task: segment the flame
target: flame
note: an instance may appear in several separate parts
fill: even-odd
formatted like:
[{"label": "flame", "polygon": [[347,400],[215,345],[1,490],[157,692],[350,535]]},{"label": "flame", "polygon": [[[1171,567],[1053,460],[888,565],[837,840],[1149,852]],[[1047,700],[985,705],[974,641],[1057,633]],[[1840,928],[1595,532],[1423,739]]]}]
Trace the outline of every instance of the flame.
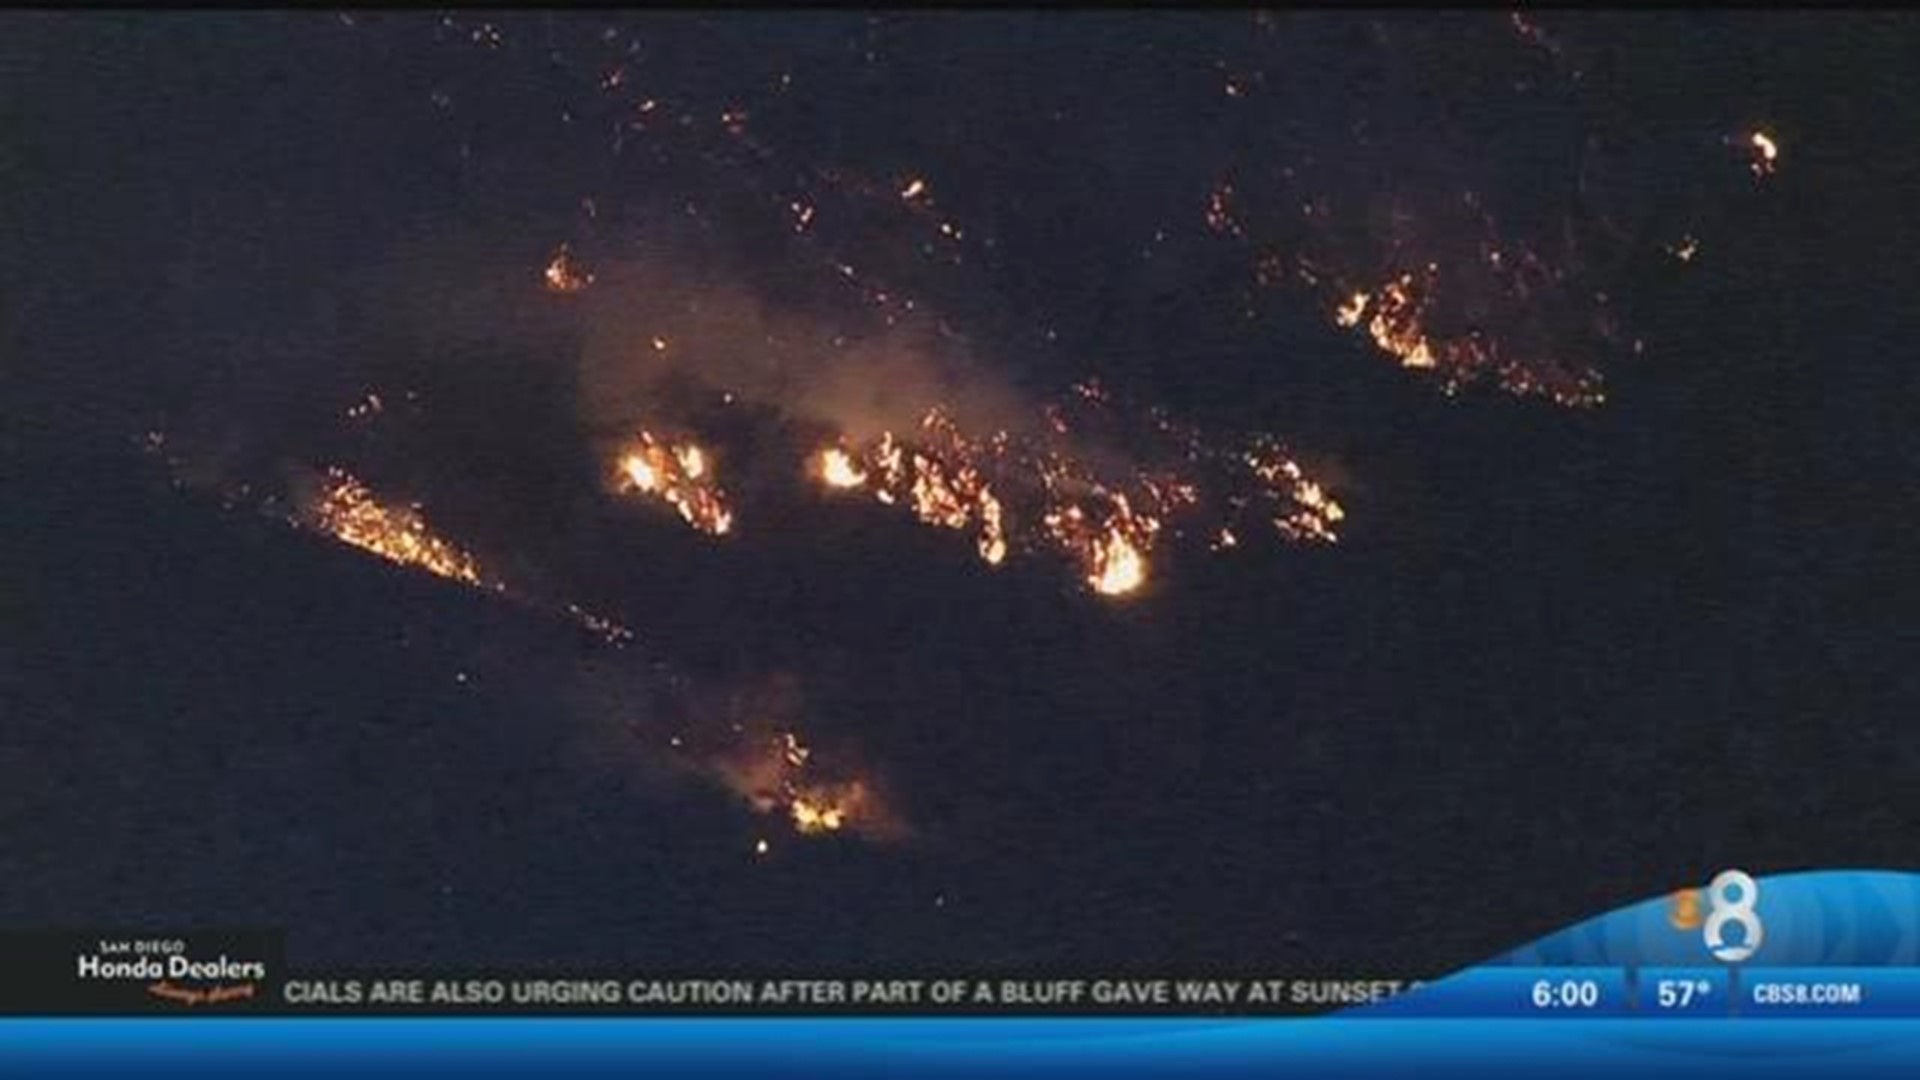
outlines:
[{"label": "flame", "polygon": [[1133,592],[1142,585],[1146,577],[1146,563],[1140,552],[1120,529],[1110,529],[1103,539],[1095,542],[1092,552],[1094,571],[1088,578],[1089,584],[1099,593],[1110,596],[1120,596]]},{"label": "flame", "polygon": [[[1433,350],[1420,325],[1425,305],[1420,294],[1415,291],[1413,275],[1409,273],[1382,286],[1380,301],[1373,316],[1367,323],[1367,332],[1377,347],[1398,359],[1406,368],[1430,369],[1438,365]],[[1356,312],[1353,322],[1341,325],[1356,325],[1360,318]]]},{"label": "flame", "polygon": [[802,836],[858,830],[884,835],[899,828],[888,816],[873,787],[861,777],[823,776],[814,752],[793,731],[778,731],[770,736],[749,739],[745,745],[719,755],[710,767],[759,813],[782,817]]},{"label": "flame", "polygon": [[820,478],[830,487],[840,489],[858,488],[866,483],[868,476],[844,449],[837,447],[830,447],[821,451],[817,461]]},{"label": "flame", "polygon": [[1357,326],[1364,315],[1371,298],[1367,292],[1354,292],[1349,299],[1338,306],[1335,311],[1335,320],[1337,325],[1343,328],[1351,328]]},{"label": "flame", "polygon": [[790,812],[795,828],[803,834],[836,831],[844,826],[846,818],[845,810],[839,805],[817,802],[805,795],[796,795],[790,803]]},{"label": "flame", "polygon": [[1751,167],[1756,176],[1764,177],[1774,172],[1779,154],[1778,144],[1770,135],[1762,131],[1756,131],[1750,134],[1749,141],[1755,153]]},{"label": "flame", "polygon": [[[529,595],[486,573],[472,554],[433,531],[418,503],[395,505],[381,501],[366,484],[342,467],[326,467],[321,486],[300,513],[287,514],[276,496],[269,495],[256,507],[296,528],[319,531],[345,544],[395,564],[421,570],[452,581],[487,590],[507,600],[567,620],[610,646],[623,647],[637,640],[634,632],[619,621],[571,602],[560,602]],[[163,456],[176,475],[174,485],[184,491],[189,485],[176,474],[187,467],[185,461],[168,453],[165,432],[148,432],[143,444],[149,453]],[[228,507],[256,499],[250,484],[242,484],[222,495]]]},{"label": "flame", "polygon": [[873,796],[865,783],[857,779],[838,783],[826,782],[795,783],[789,790],[787,798],[787,815],[795,830],[803,835],[816,835],[841,831],[852,825],[878,827]]},{"label": "flame", "polygon": [[641,431],[633,444],[619,456],[616,468],[619,488],[658,498],[672,506],[686,523],[697,530],[715,536],[727,535],[732,527],[732,513],[721,490],[713,483],[708,454],[697,444],[686,442],[670,444],[660,442],[650,432]]},{"label": "flame", "polygon": [[1136,513],[1124,494],[1099,492],[1106,504],[1100,521],[1080,503],[1072,503],[1048,512],[1043,521],[1056,546],[1080,566],[1084,581],[1099,595],[1117,598],[1134,592],[1145,582],[1148,569],[1146,553],[1162,524],[1157,517]]},{"label": "flame", "polygon": [[[1292,506],[1274,518],[1273,525],[1286,539],[1334,544],[1338,539],[1337,527],[1346,517],[1345,509],[1318,482],[1308,478],[1299,464],[1271,445],[1258,445],[1244,457],[1250,473],[1261,482],[1287,491]],[[1238,542],[1229,535],[1227,547]]]},{"label": "flame", "polygon": [[487,584],[474,557],[432,532],[417,505],[391,506],[381,504],[366,486],[345,470],[336,467],[327,469],[325,485],[310,510],[310,523],[341,541],[401,565],[422,569],[441,577],[476,586]]},{"label": "flame", "polygon": [[[1017,552],[1047,552],[1076,566],[1080,579],[1098,595],[1120,597],[1139,591],[1150,575],[1151,553],[1172,522],[1210,513],[1233,519],[1204,524],[1197,533],[1214,551],[1239,544],[1238,519],[1262,511],[1282,540],[1333,542],[1345,514],[1339,503],[1270,437],[1260,437],[1244,450],[1222,453],[1196,432],[1155,414],[1151,425],[1160,442],[1172,442],[1177,458],[1168,468],[1120,470],[1111,462],[1097,469],[1068,443],[1074,433],[1116,410],[1110,395],[1095,383],[1074,386],[1074,398],[1044,407],[1042,434],[1019,438],[1002,429],[984,437],[966,434],[942,408],[928,409],[911,439],[887,431],[862,446],[830,445],[816,452],[811,475],[831,490],[865,490],[881,505],[901,507],[925,525],[972,533],[977,556],[996,567]],[[1085,425],[1068,419],[1069,407],[1095,413]]]}]

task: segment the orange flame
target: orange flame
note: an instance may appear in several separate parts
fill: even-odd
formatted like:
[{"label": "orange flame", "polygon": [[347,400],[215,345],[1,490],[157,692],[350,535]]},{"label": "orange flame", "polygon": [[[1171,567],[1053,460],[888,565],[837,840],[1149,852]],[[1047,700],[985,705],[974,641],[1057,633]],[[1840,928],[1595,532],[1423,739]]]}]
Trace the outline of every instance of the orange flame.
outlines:
[{"label": "orange flame", "polygon": [[310,511],[311,524],[343,542],[372,553],[397,564],[422,569],[444,578],[478,586],[486,583],[474,557],[431,531],[418,505],[392,506],[382,505],[365,485],[341,468],[328,469],[326,483]]},{"label": "orange flame", "polygon": [[818,459],[819,475],[828,486],[839,489],[858,488],[866,482],[867,476],[845,450],[837,447],[831,447],[821,451]]},{"label": "orange flame", "polygon": [[[1243,453],[1222,455],[1197,434],[1156,414],[1152,419],[1159,436],[1177,444],[1190,465],[1223,466],[1238,473],[1238,489],[1222,498],[1188,477],[1168,470],[1102,475],[1063,445],[1076,426],[1067,422],[1063,404],[1042,411],[1052,435],[1040,444],[999,431],[984,439],[969,436],[941,409],[928,410],[912,443],[887,432],[858,450],[835,444],[817,452],[811,474],[831,490],[867,490],[881,505],[900,506],[926,525],[973,533],[978,556],[997,567],[1015,551],[1051,551],[1078,566],[1081,579],[1099,596],[1122,597],[1139,591],[1150,575],[1150,553],[1169,521],[1213,507],[1237,517],[1257,506],[1266,509],[1277,535],[1288,540],[1334,542],[1345,512],[1338,502],[1270,439],[1262,437]],[[1224,520],[1204,528],[1214,551],[1239,544],[1239,537]],[[1085,383],[1074,390],[1087,409],[1110,409],[1112,402],[1104,389]]]},{"label": "orange flame", "polygon": [[659,442],[650,432],[642,431],[635,442],[619,458],[617,464],[618,485],[620,489],[658,498],[673,507],[687,524],[699,531],[716,536],[726,535],[732,528],[732,514],[721,491],[714,485],[707,453],[699,445],[689,442],[671,444]]},{"label": "orange flame", "polygon": [[798,834],[817,835],[846,831],[863,831],[885,836],[898,831],[898,824],[891,819],[873,787],[865,779],[822,776],[813,751],[792,731],[779,731],[770,736],[752,739],[742,748],[722,755],[711,767],[727,785],[743,797],[757,812],[784,817]]}]

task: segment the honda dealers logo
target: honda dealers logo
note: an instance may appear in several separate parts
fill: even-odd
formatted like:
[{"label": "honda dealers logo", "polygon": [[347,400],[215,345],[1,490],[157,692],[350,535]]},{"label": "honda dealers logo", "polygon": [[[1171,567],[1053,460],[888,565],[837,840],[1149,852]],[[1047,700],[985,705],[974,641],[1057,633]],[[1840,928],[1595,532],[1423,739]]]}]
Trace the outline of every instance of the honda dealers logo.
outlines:
[{"label": "honda dealers logo", "polygon": [[73,955],[72,975],[83,984],[133,984],[141,987],[150,998],[184,1007],[255,1000],[262,995],[262,986],[269,973],[270,962],[263,956],[233,953],[225,948],[208,954],[195,949],[190,939],[174,937],[100,937]]}]

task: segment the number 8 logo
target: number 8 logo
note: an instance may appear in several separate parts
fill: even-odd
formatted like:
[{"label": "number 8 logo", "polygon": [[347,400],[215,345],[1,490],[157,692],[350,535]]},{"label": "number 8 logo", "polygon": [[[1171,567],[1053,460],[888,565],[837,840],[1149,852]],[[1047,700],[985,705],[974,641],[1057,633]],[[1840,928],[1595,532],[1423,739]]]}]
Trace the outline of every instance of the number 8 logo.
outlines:
[{"label": "number 8 logo", "polygon": [[[1758,896],[1758,887],[1754,879],[1743,871],[1730,869],[1719,873],[1708,886],[1709,913],[1703,928],[1705,944],[1715,957],[1729,963],[1740,962],[1752,956],[1763,941],[1763,924],[1755,908]],[[1728,923],[1738,924],[1742,934],[1739,944],[1726,944],[1722,932]]]}]

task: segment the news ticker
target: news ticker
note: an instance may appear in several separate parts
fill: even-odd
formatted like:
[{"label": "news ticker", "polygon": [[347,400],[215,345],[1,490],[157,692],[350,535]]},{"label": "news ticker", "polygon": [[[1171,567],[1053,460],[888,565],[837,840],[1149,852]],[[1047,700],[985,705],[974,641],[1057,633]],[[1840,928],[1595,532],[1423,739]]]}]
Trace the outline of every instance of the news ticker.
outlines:
[{"label": "news ticker", "polygon": [[[495,1015],[553,1014],[767,1016],[897,1015],[910,1016],[1315,1016],[1333,1013],[1356,1018],[1403,1019],[1544,1017],[1746,1019],[1806,1017],[1920,1020],[1920,968],[1708,968],[1482,967],[1439,980],[1262,978],[1240,979],[884,978],[659,979],[607,977],[443,977],[393,976],[283,980],[257,1011],[278,1015],[348,1014]],[[167,995],[149,995],[154,1011],[166,1011]]]},{"label": "news ticker", "polygon": [[1396,976],[1267,974],[945,975],[879,973],[718,975],[714,973],[305,971],[287,964],[284,932],[202,929],[166,934],[143,928],[0,934],[0,1015],[242,1014],[756,1016],[1315,1016],[1333,1013],[1357,1017],[1796,1017],[1920,1019],[1920,874],[1867,871],[1812,872],[1759,878],[1730,868],[1700,887],[1687,887],[1595,917],[1459,973],[1431,981]]}]

